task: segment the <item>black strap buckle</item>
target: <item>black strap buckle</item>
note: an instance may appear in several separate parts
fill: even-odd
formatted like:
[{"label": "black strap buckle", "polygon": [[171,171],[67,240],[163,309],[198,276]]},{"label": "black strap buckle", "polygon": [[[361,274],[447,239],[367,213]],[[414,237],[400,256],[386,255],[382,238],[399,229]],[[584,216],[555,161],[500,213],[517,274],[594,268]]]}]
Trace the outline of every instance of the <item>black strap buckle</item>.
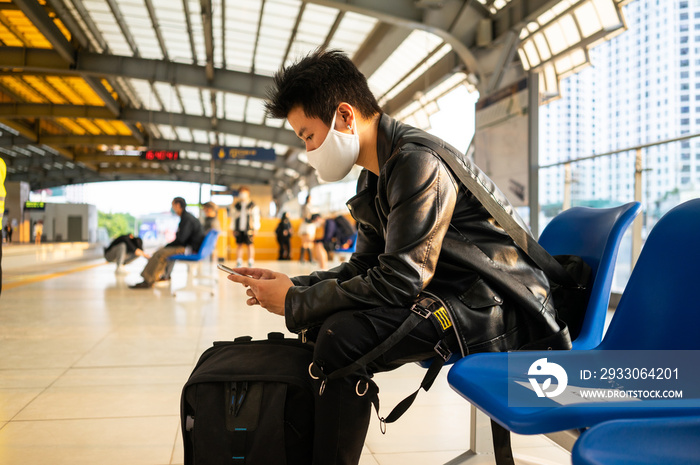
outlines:
[{"label": "black strap buckle", "polygon": [[416,303],[411,307],[411,311],[412,311],[425,319],[429,319],[432,313],[429,309],[428,307],[422,305],[422,301],[418,303]]},{"label": "black strap buckle", "polygon": [[452,353],[447,346],[447,344],[444,339],[442,339],[435,345],[434,349],[437,354],[446,361],[450,360],[449,359],[452,355]]},{"label": "black strap buckle", "polygon": [[411,310],[426,319],[430,318],[430,317],[434,311],[436,306],[440,306],[439,302],[429,297],[423,297],[411,307]]}]

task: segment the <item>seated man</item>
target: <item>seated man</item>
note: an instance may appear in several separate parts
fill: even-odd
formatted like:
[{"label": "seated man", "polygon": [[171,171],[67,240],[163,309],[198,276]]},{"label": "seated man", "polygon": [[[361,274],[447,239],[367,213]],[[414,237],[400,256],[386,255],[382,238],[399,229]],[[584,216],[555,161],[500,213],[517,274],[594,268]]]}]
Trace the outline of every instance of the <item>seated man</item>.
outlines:
[{"label": "seated man", "polygon": [[172,202],[172,211],[181,218],[176,235],[175,240],[155,252],[149,260],[141,274],[144,280],[140,283],[130,286],[133,289],[138,289],[151,288],[165,271],[168,263],[168,257],[174,255],[186,253],[186,247],[190,247],[193,252],[197,252],[204,238],[204,234],[201,223],[191,214],[186,211],[186,203],[184,199],[180,197],[176,197]]},{"label": "seated man", "polygon": [[209,201],[201,205],[204,213],[203,224],[203,230],[205,235],[212,230],[221,231],[221,227],[217,215],[218,207],[213,201]]},{"label": "seated man", "polygon": [[[317,51],[277,73],[266,107],[268,116],[286,119],[306,146],[308,160],[324,181],[336,181],[345,177],[356,163],[364,168],[357,183],[357,194],[347,204],[359,227],[356,251],[348,261],[333,269],[291,279],[282,273],[256,268],[237,268],[244,276],[229,275],[228,279],[247,286],[248,305],[258,305],[285,318],[287,328],[316,342],[310,373],[318,382],[315,407],[314,465],[358,464],[369,421],[371,402],[378,390],[370,378],[375,372],[391,370],[408,362],[433,358],[437,354],[512,350],[537,345],[547,338],[549,347],[570,348],[569,331],[556,320],[548,280],[439,157],[419,141],[434,138],[383,113],[360,71],[345,54],[337,51]],[[326,379],[335,371],[349,366],[387,339],[414,314],[414,308],[431,310],[430,314],[387,351],[341,377]],[[467,163],[518,222],[524,224],[490,180],[464,156],[448,146],[454,156]],[[497,279],[507,272],[510,281]]]},{"label": "seated man", "polygon": [[[204,213],[204,217],[202,220],[202,226],[205,237],[211,230],[221,231],[220,224],[217,217],[218,207],[214,202],[210,201],[202,205],[202,212]],[[176,262],[175,260],[168,260],[166,267],[162,275],[157,281],[169,281]],[[216,254],[216,250],[214,250],[212,257],[212,261],[217,261]]]},{"label": "seated man", "polygon": [[143,242],[140,237],[136,237],[132,234],[120,235],[112,241],[108,247],[104,249],[104,256],[107,262],[117,263],[115,273],[120,274],[124,272],[123,266],[130,263],[140,256],[151,258],[143,250]]}]

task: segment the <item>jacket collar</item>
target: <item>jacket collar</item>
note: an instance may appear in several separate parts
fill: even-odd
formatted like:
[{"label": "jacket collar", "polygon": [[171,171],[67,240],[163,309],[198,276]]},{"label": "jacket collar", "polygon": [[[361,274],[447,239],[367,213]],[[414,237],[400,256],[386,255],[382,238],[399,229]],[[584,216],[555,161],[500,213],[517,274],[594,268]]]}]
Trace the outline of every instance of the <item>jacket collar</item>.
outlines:
[{"label": "jacket collar", "polygon": [[394,139],[397,127],[397,121],[385,113],[381,113],[379,121],[377,135],[377,149],[378,165],[380,172],[394,151],[395,141]]}]

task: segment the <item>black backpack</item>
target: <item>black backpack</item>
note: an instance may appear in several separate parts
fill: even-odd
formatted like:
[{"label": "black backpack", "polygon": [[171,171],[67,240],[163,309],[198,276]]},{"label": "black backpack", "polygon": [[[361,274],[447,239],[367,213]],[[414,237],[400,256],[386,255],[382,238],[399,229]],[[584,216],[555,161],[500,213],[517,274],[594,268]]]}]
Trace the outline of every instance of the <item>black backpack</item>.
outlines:
[{"label": "black backpack", "polygon": [[337,227],[335,235],[338,245],[341,246],[346,242],[352,238],[355,233],[355,230],[350,223],[344,216],[340,215],[334,219]]},{"label": "black backpack", "polygon": [[181,420],[184,445],[184,465],[232,464],[263,465],[308,465],[312,461],[314,402],[312,380],[308,373],[313,351],[312,347],[295,339],[285,339],[283,333],[270,333],[267,340],[254,341],[248,336],[237,338],[232,342],[215,342],[213,346],[203,353],[183,389],[181,400]]}]

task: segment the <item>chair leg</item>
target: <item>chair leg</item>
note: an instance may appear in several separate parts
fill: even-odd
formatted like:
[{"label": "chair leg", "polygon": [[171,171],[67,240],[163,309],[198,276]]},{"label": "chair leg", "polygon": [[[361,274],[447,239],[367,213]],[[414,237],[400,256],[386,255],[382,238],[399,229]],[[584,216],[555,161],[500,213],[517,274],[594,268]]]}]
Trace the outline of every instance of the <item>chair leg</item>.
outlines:
[{"label": "chair leg", "polygon": [[[491,422],[490,418],[482,412],[478,410],[474,405],[470,405],[470,449],[446,463],[443,465],[492,465],[496,463],[493,446]],[[562,460],[554,460],[537,457],[537,453],[533,451],[522,450],[513,454],[517,465],[560,465]]]},{"label": "chair leg", "polygon": [[[196,262],[187,262],[188,272],[186,286],[180,289],[172,290],[172,295],[174,296],[180,292],[187,291],[198,292],[205,291],[209,293],[213,296],[215,293],[215,286],[216,282],[215,275],[208,276],[204,276],[202,272],[202,264],[200,260]],[[212,283],[208,286],[197,283],[205,280],[208,280]]]}]

